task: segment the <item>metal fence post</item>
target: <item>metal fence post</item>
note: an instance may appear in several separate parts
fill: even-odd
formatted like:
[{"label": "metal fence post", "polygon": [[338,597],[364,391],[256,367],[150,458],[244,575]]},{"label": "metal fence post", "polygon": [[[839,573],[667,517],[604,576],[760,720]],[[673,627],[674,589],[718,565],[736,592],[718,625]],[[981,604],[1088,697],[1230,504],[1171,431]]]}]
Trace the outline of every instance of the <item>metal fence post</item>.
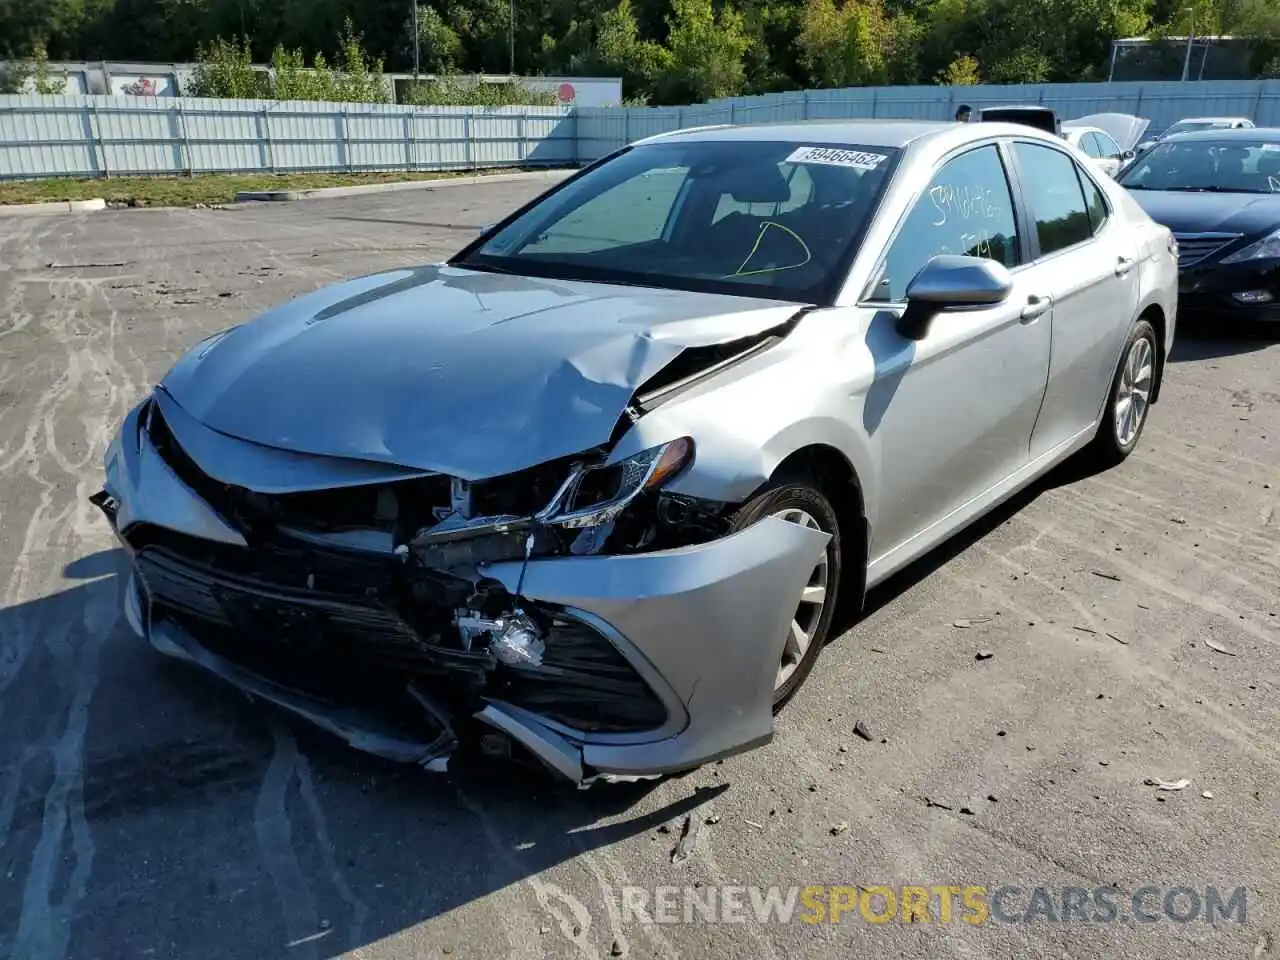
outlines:
[{"label": "metal fence post", "polygon": [[354,168],[351,152],[350,129],[350,122],[348,108],[344,105],[341,110],[340,118],[341,117],[343,141],[343,150],[345,159],[345,163],[347,172],[353,172]]},{"label": "metal fence post", "polygon": [[807,90],[802,92],[802,119],[807,121],[809,118],[809,93]]},{"label": "metal fence post", "polygon": [[180,162],[185,168],[187,176],[192,176],[194,172],[193,162],[186,123],[186,116],[179,99],[176,109],[176,113],[179,137]]},{"label": "metal fence post", "polygon": [[527,108],[523,108],[521,113],[518,118],[517,129],[518,139],[517,158],[522,165],[527,155],[527,144],[526,140],[527,128]]},{"label": "metal fence post", "polygon": [[261,112],[262,132],[263,140],[266,152],[266,165],[269,172],[275,173],[276,171],[269,118],[269,108],[263,108]]},{"label": "metal fence post", "polygon": [[623,106],[623,145],[627,145],[631,142],[630,129],[630,108]]},{"label": "metal fence post", "polygon": [[410,113],[405,114],[405,161],[407,170],[412,171],[415,169],[415,157],[414,116],[411,111]]},{"label": "metal fence post", "polygon": [[463,128],[465,159],[467,169],[471,170],[475,170],[475,153],[473,140],[474,134],[472,123],[474,114],[472,110],[468,109],[463,115]]},{"label": "metal fence post", "polygon": [[104,139],[102,135],[101,120],[96,103],[91,103],[91,121],[90,125],[96,147],[102,177],[110,178],[111,174],[107,158]]},{"label": "metal fence post", "polygon": [[572,119],[572,140],[571,138],[572,159],[573,163],[580,166],[582,163],[582,155],[580,133],[579,127],[581,114],[579,108],[575,106],[571,108],[570,115]]}]

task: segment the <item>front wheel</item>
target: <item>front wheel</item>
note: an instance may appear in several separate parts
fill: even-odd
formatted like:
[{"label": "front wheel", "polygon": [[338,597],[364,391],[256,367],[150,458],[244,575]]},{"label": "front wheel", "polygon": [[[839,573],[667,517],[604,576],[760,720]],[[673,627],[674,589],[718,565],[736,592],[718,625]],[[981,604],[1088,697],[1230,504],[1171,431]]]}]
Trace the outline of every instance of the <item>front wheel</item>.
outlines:
[{"label": "front wheel", "polygon": [[788,629],[775,681],[773,707],[775,713],[781,710],[805,681],[825,644],[835,612],[842,569],[840,529],[837,514],[822,490],[808,477],[776,478],[743,507],[733,519],[732,529],[736,531],[768,517],[775,517],[825,532],[831,536],[826,548],[808,579]]},{"label": "front wheel", "polygon": [[1130,332],[1116,372],[1098,430],[1089,450],[1091,457],[1101,465],[1108,466],[1118,464],[1128,457],[1136,447],[1147,420],[1158,364],[1157,335],[1152,325],[1146,320],[1139,320]]}]

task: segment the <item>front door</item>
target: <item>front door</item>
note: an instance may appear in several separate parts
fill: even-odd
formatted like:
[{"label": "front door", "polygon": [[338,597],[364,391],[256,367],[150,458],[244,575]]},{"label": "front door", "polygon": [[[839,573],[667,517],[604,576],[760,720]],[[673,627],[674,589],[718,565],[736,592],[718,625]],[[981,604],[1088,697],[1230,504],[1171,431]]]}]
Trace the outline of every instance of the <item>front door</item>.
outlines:
[{"label": "front door", "polygon": [[[872,323],[867,342],[876,363],[876,379],[867,396],[863,423],[881,462],[879,509],[872,525],[871,559],[896,568],[892,555],[913,555],[913,541],[937,525],[948,526],[948,517],[1028,463],[1029,442],[1044,392],[1049,367],[1051,304],[1028,271],[1021,269],[1024,247],[1000,150],[990,143],[952,157],[938,170],[889,248],[871,300],[886,305]],[[932,256],[948,253],[973,255],[998,260],[1013,270],[1014,290],[1005,303],[989,308],[944,312],[935,318],[925,339],[915,342],[898,334],[893,324],[911,280]]]}]

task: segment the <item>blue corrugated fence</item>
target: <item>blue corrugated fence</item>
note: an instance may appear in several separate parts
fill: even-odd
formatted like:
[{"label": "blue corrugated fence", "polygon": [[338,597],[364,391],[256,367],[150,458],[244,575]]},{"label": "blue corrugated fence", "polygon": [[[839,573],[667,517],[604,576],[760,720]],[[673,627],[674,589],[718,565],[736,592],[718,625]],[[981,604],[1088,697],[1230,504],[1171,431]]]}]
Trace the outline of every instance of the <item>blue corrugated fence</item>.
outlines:
[{"label": "blue corrugated fence", "polygon": [[960,102],[976,107],[1033,102],[1053,107],[1064,120],[1101,112],[1131,113],[1151,119],[1153,133],[1186,116],[1247,116],[1261,126],[1280,125],[1280,81],[1208,81],[1194,82],[1064,84],[952,87],[893,87],[816,90],[738,98],[685,107],[625,108],[520,107],[482,108],[94,96],[0,96],[0,179],[226,172],[379,171],[426,171],[518,166],[561,166],[591,161],[627,143],[654,134],[700,125],[854,118],[950,119]]}]

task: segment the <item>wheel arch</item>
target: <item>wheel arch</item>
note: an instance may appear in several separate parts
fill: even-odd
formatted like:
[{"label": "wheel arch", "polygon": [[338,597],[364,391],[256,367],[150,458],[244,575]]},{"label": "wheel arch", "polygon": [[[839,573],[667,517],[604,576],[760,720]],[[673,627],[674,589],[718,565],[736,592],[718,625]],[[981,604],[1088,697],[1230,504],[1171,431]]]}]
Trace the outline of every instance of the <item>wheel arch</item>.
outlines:
[{"label": "wheel arch", "polygon": [[1138,319],[1150,322],[1156,332],[1157,366],[1150,402],[1155,403],[1159,398],[1164,373],[1167,361],[1167,318],[1162,307],[1156,303],[1150,303],[1139,314]]},{"label": "wheel arch", "polygon": [[871,539],[864,487],[856,469],[847,456],[836,447],[823,443],[810,443],[791,452],[778,462],[769,479],[791,474],[806,475],[813,478],[834,509],[842,532],[844,559],[840,601],[837,605],[837,621],[843,616],[855,615],[862,610],[866,591],[866,576]]}]

